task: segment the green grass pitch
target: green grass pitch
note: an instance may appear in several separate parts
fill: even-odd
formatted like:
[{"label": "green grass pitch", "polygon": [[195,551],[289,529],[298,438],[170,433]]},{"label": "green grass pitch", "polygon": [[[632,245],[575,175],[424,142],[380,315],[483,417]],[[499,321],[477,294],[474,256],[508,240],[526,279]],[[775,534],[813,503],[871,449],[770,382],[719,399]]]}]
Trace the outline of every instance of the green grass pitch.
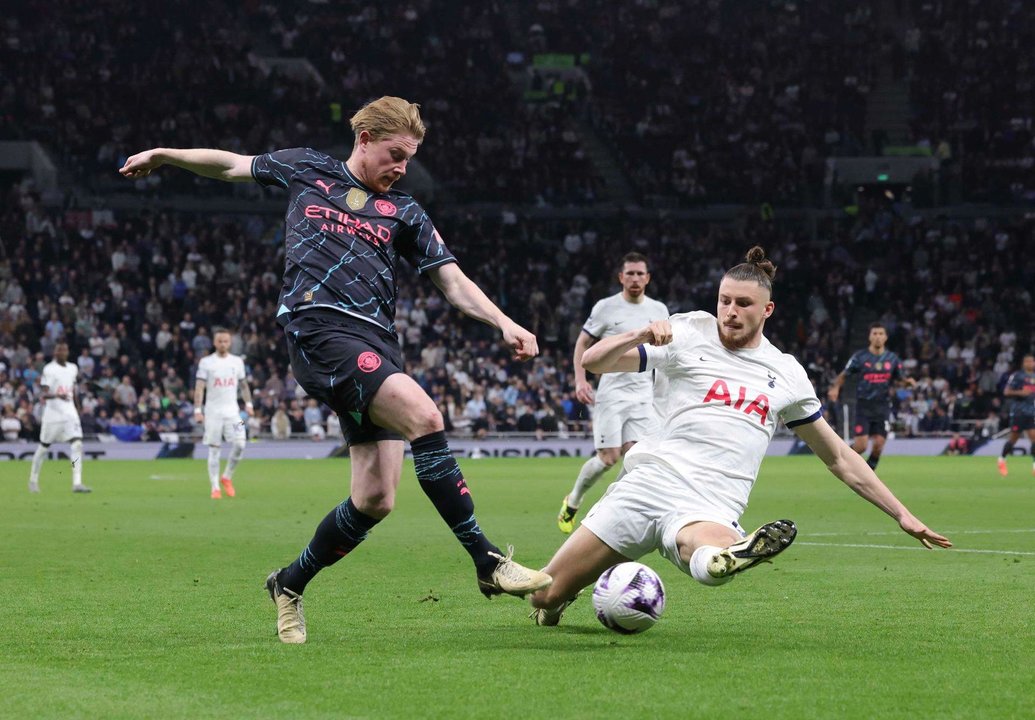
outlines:
[{"label": "green grass pitch", "polygon": [[[27,493],[28,462],[0,463],[0,586],[4,605],[0,613],[0,716],[11,718],[597,718],[742,717],[819,718],[1035,718],[1031,675],[1035,581],[1035,483],[1027,459],[1016,458],[1004,480],[988,458],[885,458],[881,476],[920,518],[955,541],[954,551],[925,551],[884,515],[854,495],[810,457],[767,459],[744,520],[748,527],[785,516],[798,522],[799,538],[788,552],[717,590],[697,585],[655,554],[644,558],[667,583],[667,610],[657,626],[641,636],[618,636],[598,625],[586,596],[571,608],[558,628],[533,627],[526,604],[514,598],[482,599],[471,566],[420,490],[408,463],[394,513],[359,550],[317,578],[306,592],[309,644],[284,647],[274,636],[274,609],[262,587],[267,572],[295,558],[324,514],[347,494],[348,461],[247,461],[236,474],[237,499],[210,501],[203,461],[87,462],[83,473],[92,495],[72,495],[66,462],[47,461],[38,497]],[[577,459],[463,460],[483,528],[497,544],[515,543],[518,560],[543,565],[562,540],[553,516],[581,463]]]}]

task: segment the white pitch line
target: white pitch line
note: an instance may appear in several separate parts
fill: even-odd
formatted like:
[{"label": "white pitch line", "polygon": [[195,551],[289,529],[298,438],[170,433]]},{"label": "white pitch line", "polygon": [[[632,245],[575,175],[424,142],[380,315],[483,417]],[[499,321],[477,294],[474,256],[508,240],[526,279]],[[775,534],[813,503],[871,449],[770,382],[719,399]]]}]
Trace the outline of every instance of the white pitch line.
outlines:
[{"label": "white pitch line", "polygon": [[[1025,528],[1023,529],[979,529],[957,530],[940,530],[943,534],[950,535],[975,534],[1004,534],[1027,533],[1035,533],[1035,528]],[[862,533],[854,532],[850,533],[846,532],[809,532],[808,535],[812,537],[858,537],[861,535],[865,537],[876,536],[897,536],[901,534],[901,531],[891,531],[887,532],[866,532]]]},{"label": "white pitch line", "polygon": [[[914,551],[927,550],[919,546],[904,546],[854,543],[835,543],[799,542],[795,545],[826,547],[858,548]],[[987,554],[1010,555],[1035,556],[1035,552],[1004,550],[990,550],[953,547],[947,551],[954,553]]]}]

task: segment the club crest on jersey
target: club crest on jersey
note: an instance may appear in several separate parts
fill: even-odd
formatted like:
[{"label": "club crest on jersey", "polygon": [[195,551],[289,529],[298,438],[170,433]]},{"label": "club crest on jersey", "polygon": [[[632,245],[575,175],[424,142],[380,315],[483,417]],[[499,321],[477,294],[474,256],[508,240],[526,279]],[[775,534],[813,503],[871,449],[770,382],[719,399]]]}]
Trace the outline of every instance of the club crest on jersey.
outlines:
[{"label": "club crest on jersey", "polygon": [[390,201],[382,199],[375,200],[375,209],[383,215],[394,216],[397,211],[397,207]]},{"label": "club crest on jersey", "polygon": [[357,360],[357,366],[362,372],[369,373],[378,369],[383,361],[381,359],[375,352],[367,351],[360,354]]},{"label": "club crest on jersey", "polygon": [[713,402],[722,403],[748,415],[754,414],[758,415],[762,424],[767,421],[770,404],[768,397],[763,394],[759,394],[751,401],[745,405],[747,397],[747,388],[743,386],[738,386],[738,395],[734,401],[727,382],[721,379],[716,379],[709,390],[704,399],[704,403]]},{"label": "club crest on jersey", "polygon": [[355,211],[362,209],[365,205],[369,196],[366,192],[358,188],[351,188],[347,194],[345,199],[348,207]]}]

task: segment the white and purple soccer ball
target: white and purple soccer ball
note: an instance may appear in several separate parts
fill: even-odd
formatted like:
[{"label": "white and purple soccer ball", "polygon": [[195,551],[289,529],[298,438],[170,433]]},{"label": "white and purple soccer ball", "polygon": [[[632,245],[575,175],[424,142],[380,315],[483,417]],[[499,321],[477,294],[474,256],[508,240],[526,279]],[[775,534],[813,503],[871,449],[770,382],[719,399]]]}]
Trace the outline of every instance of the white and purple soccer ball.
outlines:
[{"label": "white and purple soccer ball", "polygon": [[598,619],[604,626],[621,634],[635,634],[647,630],[657,622],[665,607],[665,592],[661,578],[650,568],[638,562],[625,562],[611,567],[600,576],[593,590],[592,601]]}]

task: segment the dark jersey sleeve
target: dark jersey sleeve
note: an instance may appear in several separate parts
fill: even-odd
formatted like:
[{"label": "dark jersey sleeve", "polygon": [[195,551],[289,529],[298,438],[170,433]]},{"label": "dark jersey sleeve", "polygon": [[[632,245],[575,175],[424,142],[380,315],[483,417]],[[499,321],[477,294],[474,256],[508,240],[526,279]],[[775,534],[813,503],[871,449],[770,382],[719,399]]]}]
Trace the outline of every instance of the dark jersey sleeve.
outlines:
[{"label": "dark jersey sleeve", "polygon": [[396,246],[400,254],[421,273],[425,272],[435,267],[458,262],[448,248],[430,218],[423,210],[419,210],[412,225],[407,229],[409,230]]},{"label": "dark jersey sleeve", "polygon": [[308,159],[311,152],[305,148],[294,148],[280,150],[255,156],[252,162],[252,174],[256,182],[264,186],[278,186],[286,189],[295,173],[302,169],[304,161]]},{"label": "dark jersey sleeve", "polygon": [[[1021,390],[1024,386],[1023,374],[1018,371],[1011,374],[1008,379],[1004,389],[1015,390]],[[1011,399],[1015,398],[1011,395]]]},{"label": "dark jersey sleeve", "polygon": [[852,375],[858,373],[861,368],[860,353],[856,351],[849,359],[843,371],[845,375]]},{"label": "dark jersey sleeve", "polygon": [[892,363],[891,379],[903,379],[903,365],[901,359],[897,355],[893,355]]}]

